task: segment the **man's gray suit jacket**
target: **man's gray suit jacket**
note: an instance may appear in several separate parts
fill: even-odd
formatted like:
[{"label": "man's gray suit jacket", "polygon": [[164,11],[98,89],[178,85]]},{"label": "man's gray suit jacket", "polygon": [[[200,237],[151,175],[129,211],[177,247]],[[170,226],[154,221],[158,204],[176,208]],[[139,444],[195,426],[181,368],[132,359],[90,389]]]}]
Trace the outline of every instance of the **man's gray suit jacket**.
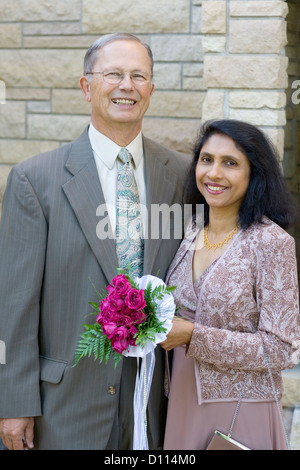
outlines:
[{"label": "man's gray suit jacket", "polygon": [[[110,435],[119,399],[118,395],[124,359],[115,369],[112,360],[106,365],[97,363],[91,358],[82,359],[74,368],[74,354],[79,337],[83,331],[82,324],[95,321],[95,316],[86,317],[91,312],[88,302],[97,300],[93,284],[101,292],[116,274],[117,260],[113,239],[99,239],[96,228],[100,220],[96,210],[104,201],[87,129],[77,140],[53,151],[33,157],[15,166],[10,173],[4,198],[0,234],[0,338],[6,344],[6,365],[0,365],[0,418],[35,416],[35,446],[39,449],[105,449]],[[143,136],[148,204],[181,204],[184,177],[189,161],[187,156],[167,149]],[[165,404],[163,393],[164,353],[158,346],[155,372],[149,403],[149,428],[153,449],[162,447],[165,415]],[[145,239],[144,273],[165,277],[169,265],[180,243],[180,239]],[[171,220],[171,234],[175,228]]]}]

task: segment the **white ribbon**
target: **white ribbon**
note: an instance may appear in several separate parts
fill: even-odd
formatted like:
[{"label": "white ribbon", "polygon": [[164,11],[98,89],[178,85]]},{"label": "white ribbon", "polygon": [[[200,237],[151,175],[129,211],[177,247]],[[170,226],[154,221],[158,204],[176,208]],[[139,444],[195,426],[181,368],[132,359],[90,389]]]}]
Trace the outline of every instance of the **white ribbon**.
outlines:
[{"label": "white ribbon", "polygon": [[[147,427],[147,407],[155,363],[155,354],[154,350],[157,344],[165,340],[172,327],[172,321],[176,308],[172,294],[164,294],[164,297],[157,302],[158,306],[157,316],[159,320],[163,322],[163,325],[166,331],[163,333],[156,333],[154,342],[147,339],[145,346],[129,346],[128,351],[123,351],[123,355],[129,357],[137,357],[137,371],[133,406],[134,404],[134,423],[133,450],[148,450]],[[151,275],[146,275],[140,278],[135,278],[135,281],[140,289],[145,289],[150,281],[152,289],[159,285],[164,285],[164,282],[160,279]]]},{"label": "white ribbon", "polygon": [[141,366],[140,368],[139,358],[137,358],[137,369],[136,382],[134,396],[134,423],[133,446],[133,450],[149,450],[147,434],[147,407],[150,389],[151,387],[153,373],[155,365],[155,354],[153,350],[141,359]]}]

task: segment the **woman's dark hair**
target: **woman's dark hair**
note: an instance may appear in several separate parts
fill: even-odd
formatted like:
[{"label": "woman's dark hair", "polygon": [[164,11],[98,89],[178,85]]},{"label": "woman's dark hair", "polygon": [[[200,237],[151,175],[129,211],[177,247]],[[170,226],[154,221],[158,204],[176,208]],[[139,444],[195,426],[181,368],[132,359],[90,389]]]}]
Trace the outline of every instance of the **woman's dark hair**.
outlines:
[{"label": "woman's dark hair", "polygon": [[208,224],[208,206],[204,198],[198,190],[196,182],[195,171],[201,149],[206,141],[214,134],[222,134],[232,138],[238,149],[250,160],[250,181],[248,189],[239,211],[239,223],[241,228],[246,228],[257,221],[261,223],[264,215],[285,229],[295,223],[297,211],[295,203],[288,189],[281,171],[277,152],[272,144],[262,131],[249,123],[233,120],[217,120],[204,123],[200,130],[200,134],[195,144],[194,151],[194,158],[185,184],[185,203],[192,204],[195,211],[196,204],[204,204],[204,224]]}]

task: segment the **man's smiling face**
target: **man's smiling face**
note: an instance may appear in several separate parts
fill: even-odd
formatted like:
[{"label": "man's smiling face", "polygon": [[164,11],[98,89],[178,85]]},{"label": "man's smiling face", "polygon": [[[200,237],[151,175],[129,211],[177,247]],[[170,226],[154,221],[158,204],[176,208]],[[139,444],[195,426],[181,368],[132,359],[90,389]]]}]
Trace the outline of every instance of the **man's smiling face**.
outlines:
[{"label": "man's smiling face", "polygon": [[[90,75],[91,79],[86,96],[87,100],[91,102],[92,108],[92,122],[96,124],[97,129],[107,135],[115,128],[120,128],[120,126],[132,127],[136,134],[141,130],[143,116],[148,108],[151,96],[154,90],[154,86],[151,77],[151,65],[149,56],[145,47],[141,44],[135,41],[129,40],[118,40],[107,44],[98,51],[98,56],[93,68],[93,72],[118,72],[124,74],[124,78],[120,83],[116,84],[107,83],[104,79],[102,74],[98,74]],[[136,85],[131,79],[130,74],[141,72],[150,78],[144,85]]]}]

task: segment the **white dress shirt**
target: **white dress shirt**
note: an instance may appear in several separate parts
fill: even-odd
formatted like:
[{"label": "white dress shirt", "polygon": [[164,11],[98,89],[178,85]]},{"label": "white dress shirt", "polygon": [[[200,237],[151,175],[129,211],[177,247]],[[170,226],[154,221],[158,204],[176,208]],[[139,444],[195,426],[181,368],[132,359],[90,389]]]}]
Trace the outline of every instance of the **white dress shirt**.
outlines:
[{"label": "white dress shirt", "polygon": [[[98,172],[99,177],[103,192],[112,229],[113,234],[115,234],[116,224],[116,204],[117,182],[117,165],[116,160],[121,147],[107,137],[96,130],[94,126],[90,122],[89,131],[89,136]],[[146,207],[146,187],[144,173],[144,159],[143,152],[142,133],[140,132],[134,140],[126,147],[132,155],[134,162],[134,173],[139,193],[141,207]],[[146,211],[142,210],[144,229],[146,226],[147,220]]]}]

